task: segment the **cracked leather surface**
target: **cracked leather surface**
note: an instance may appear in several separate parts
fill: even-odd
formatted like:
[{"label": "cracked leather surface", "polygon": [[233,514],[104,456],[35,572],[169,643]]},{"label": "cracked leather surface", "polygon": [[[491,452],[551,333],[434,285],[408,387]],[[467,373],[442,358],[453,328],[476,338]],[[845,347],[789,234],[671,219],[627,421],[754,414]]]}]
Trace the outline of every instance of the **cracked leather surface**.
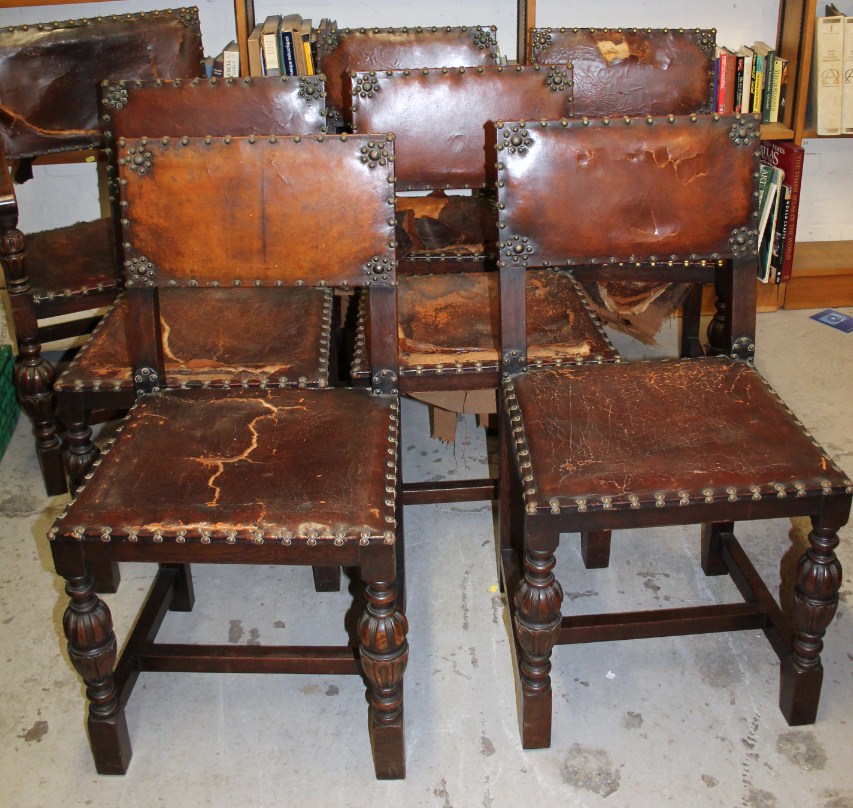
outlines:
[{"label": "cracked leather surface", "polygon": [[131,414],[121,436],[96,474],[78,495],[60,526],[63,535],[80,526],[111,526],[117,535],[132,528],[144,533],[160,529],[172,534],[178,530],[259,530],[270,536],[285,531],[315,531],[323,538],[342,530],[351,536],[363,531],[374,537],[389,529],[385,473],[393,398],[372,395],[369,390],[338,388],[329,390],[197,391],[148,396]]},{"label": "cracked leather surface", "polygon": [[574,96],[575,115],[591,117],[633,115],[687,114],[709,109],[713,75],[713,49],[703,49],[698,42],[696,32],[597,29],[553,29],[548,32],[549,43],[533,48],[533,60],[543,64],[570,62],[573,66],[575,79]]},{"label": "cracked leather surface", "polygon": [[[162,289],[160,296],[160,311],[163,333],[167,386],[189,383],[257,382],[264,379],[275,385],[284,376],[294,386],[301,377],[313,385],[328,381],[328,362],[321,360],[321,341],[330,344],[330,323],[324,320],[324,304],[331,301],[333,291],[310,288],[256,289]],[[79,383],[87,387],[96,381],[108,386],[118,381],[127,388],[133,385],[128,337],[127,301],[122,297],[60,379],[65,386]]]},{"label": "cracked leather surface", "polygon": [[609,496],[623,504],[630,493],[653,500],[655,494],[668,493],[671,500],[681,489],[694,497],[707,488],[722,494],[729,486],[747,492],[750,486],[763,486],[770,494],[774,483],[785,484],[790,491],[798,481],[809,490],[819,490],[822,480],[844,486],[844,475],[796,422],[754,368],[722,359],[632,363],[538,371],[516,376],[513,380],[532,468],[538,500]]}]

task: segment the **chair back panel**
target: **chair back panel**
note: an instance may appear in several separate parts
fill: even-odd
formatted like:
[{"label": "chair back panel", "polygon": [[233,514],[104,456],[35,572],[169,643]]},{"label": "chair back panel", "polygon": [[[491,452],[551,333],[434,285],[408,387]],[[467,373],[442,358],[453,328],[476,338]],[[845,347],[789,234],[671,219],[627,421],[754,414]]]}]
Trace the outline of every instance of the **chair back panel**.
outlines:
[{"label": "chair back panel", "polygon": [[447,27],[380,28],[331,30],[318,37],[318,68],[326,75],[329,106],[340,114],[350,107],[349,95],[344,87],[347,71],[361,71],[426,67],[494,65],[497,55],[496,28],[492,26],[473,26]]},{"label": "chair back panel", "polygon": [[119,141],[118,149],[125,262],[128,287],[276,285],[338,286],[389,285],[394,284],[394,194],[389,179],[394,145],[383,136],[316,137],[217,137]]},{"label": "chair back panel", "polygon": [[541,64],[572,63],[574,73],[574,110],[576,115],[592,117],[647,114],[658,115],[713,111],[713,80],[716,31],[712,30],[649,29],[539,28],[531,30],[532,62]]},{"label": "chair back panel", "polygon": [[220,133],[229,133],[233,135],[294,134],[320,133],[325,131],[325,86],[322,76],[297,76],[232,79],[202,79],[166,81],[103,82],[101,86],[102,123],[107,137],[138,137],[143,135],[200,137]]},{"label": "chair back panel", "polygon": [[98,124],[98,83],[104,79],[163,79],[203,75],[201,34],[197,7],[183,8],[41,24],[25,25],[0,29],[0,143],[9,159],[35,156],[49,152],[101,146],[101,134]]},{"label": "chair back panel", "polygon": [[682,117],[550,122],[545,127],[506,123],[498,127],[498,196],[501,264],[530,267],[735,258],[753,253],[756,248],[759,123],[754,116],[695,115]]},{"label": "chair back panel", "polygon": [[572,114],[570,66],[491,67],[370,72],[352,72],[349,77],[353,107],[353,129],[360,132],[389,131],[395,134],[397,152],[395,170],[398,190],[421,190],[484,187],[495,163],[494,142],[486,130],[494,121],[512,119],[540,120],[566,117]]}]

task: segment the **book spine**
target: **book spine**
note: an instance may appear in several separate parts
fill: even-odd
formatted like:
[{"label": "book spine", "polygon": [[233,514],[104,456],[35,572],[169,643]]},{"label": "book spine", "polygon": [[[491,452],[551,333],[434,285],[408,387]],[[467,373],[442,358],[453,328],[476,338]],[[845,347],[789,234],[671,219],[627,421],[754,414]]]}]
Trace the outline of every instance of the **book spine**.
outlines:
[{"label": "book spine", "polygon": [[804,155],[804,150],[799,148],[792,154],[791,169],[786,171],[786,179],[791,189],[791,197],[788,212],[788,220],[782,265],[782,281],[790,280],[792,273],[796,242],[797,222],[801,191]]},{"label": "book spine", "polygon": [[774,59],[773,74],[773,79],[770,100],[770,105],[769,122],[772,123],[778,122],[779,116],[780,97],[784,60],[778,57]]},{"label": "book spine", "polygon": [[813,95],[816,107],[816,129],[818,135],[839,135],[841,131],[841,106],[842,102],[841,83],[843,44],[843,17],[825,17],[816,19],[815,33],[813,74],[815,78],[815,91]]},{"label": "book spine", "polygon": [[853,134],[853,16],[848,16],[843,19],[843,42],[844,48],[843,53],[842,114],[841,126],[843,134],[848,135]]},{"label": "book spine", "polygon": [[761,104],[761,122],[766,124],[771,122],[772,91],[774,73],[775,55],[772,51],[767,53],[764,60],[763,77],[763,86]]},{"label": "book spine", "polygon": [[292,32],[283,30],[281,32],[281,71],[282,75],[298,75],[298,71],[296,57],[294,50],[294,38]]},{"label": "book spine", "polygon": [[751,92],[752,100],[752,107],[751,111],[759,115],[761,111],[762,78],[763,76],[763,54],[756,53],[753,60]]},{"label": "book spine", "polygon": [[790,210],[791,187],[784,183],[779,187],[779,206],[774,237],[773,252],[771,259],[771,264],[773,271],[773,276],[776,284],[782,283],[783,273],[784,252],[788,229]]},{"label": "book spine", "polygon": [[223,77],[228,78],[234,78],[239,77],[240,73],[239,62],[239,51],[231,50],[227,50],[224,52]]},{"label": "book spine", "polygon": [[725,49],[721,49],[718,59],[718,73],[719,77],[717,95],[717,112],[725,115],[726,97],[730,91],[728,85],[728,54]]},{"label": "book spine", "polygon": [[735,95],[734,112],[738,113],[742,112],[744,108],[743,104],[744,98],[744,78],[745,60],[743,56],[738,56],[736,64],[736,80]]},{"label": "book spine", "polygon": [[747,113],[751,111],[751,101],[752,103],[751,89],[753,78],[752,70],[754,58],[750,50],[744,57],[744,80],[742,104],[742,111]]}]

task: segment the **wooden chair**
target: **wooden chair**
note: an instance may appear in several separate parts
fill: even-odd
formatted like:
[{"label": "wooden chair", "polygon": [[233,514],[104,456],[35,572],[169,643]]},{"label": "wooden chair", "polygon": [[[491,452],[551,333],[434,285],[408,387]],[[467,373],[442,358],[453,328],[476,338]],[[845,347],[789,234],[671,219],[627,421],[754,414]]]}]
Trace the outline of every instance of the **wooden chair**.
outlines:
[{"label": "wooden chair", "polygon": [[361,71],[410,68],[437,67],[445,65],[473,67],[480,65],[495,65],[498,60],[495,26],[428,27],[385,28],[331,29],[318,34],[318,67],[327,76],[329,123],[339,128],[345,126],[350,99],[346,86],[346,77],[349,71]]},{"label": "wooden chair", "polygon": [[[60,441],[54,414],[54,367],[41,354],[43,344],[90,332],[98,320],[91,311],[111,304],[118,292],[117,267],[112,221],[109,217],[24,236],[18,228],[18,207],[8,170],[11,162],[18,182],[31,178],[31,163],[55,152],[103,147],[98,123],[97,83],[102,79],[145,79],[201,76],[203,55],[197,7],[0,28],[0,84],[3,96],[0,108],[0,157],[3,209],[0,219],[0,259],[4,267],[18,349],[15,379],[20,404],[33,423],[37,452],[48,494],[59,494],[65,490]],[[44,319],[65,314],[65,322],[46,324]]]},{"label": "wooden chair", "polygon": [[[667,29],[550,27],[529,29],[531,63],[572,63],[574,76],[574,111],[576,116],[605,117],[702,113],[715,111],[713,95],[716,32],[712,29]],[[682,355],[700,356],[705,352],[699,338],[702,286],[697,284],[645,283],[630,279],[618,281],[593,280],[583,284],[594,310],[603,320],[641,339],[652,340],[664,319],[680,307],[682,311]],[[710,345],[718,350],[724,312],[720,309],[707,337]]]},{"label": "wooden chair", "polygon": [[[409,245],[430,230],[435,238],[424,250],[400,244],[407,238],[398,226],[400,389],[405,392],[477,390],[497,389],[500,381],[498,343],[498,277],[494,270],[498,232],[494,197],[480,192],[488,185],[496,157],[487,134],[495,119],[512,115],[533,119],[568,115],[571,111],[571,70],[565,66],[522,66],[350,72],[353,131],[394,131],[396,147],[395,175],[397,191],[440,190],[442,197],[397,197],[397,214],[410,230]],[[555,364],[610,361],[618,356],[587,307],[585,296],[568,274],[530,273],[528,288],[531,310],[528,335],[538,363]],[[405,482],[406,503],[489,498],[495,493],[493,481],[426,484]],[[365,308],[359,321],[352,372],[355,379],[366,378],[370,350]],[[472,196],[443,195],[445,190],[470,190]],[[447,242],[440,241],[442,224],[453,234]]]},{"label": "wooden chair", "polygon": [[[332,289],[285,287],[273,290],[245,287],[238,290],[205,289],[202,295],[179,287],[162,290],[160,313],[169,337],[165,358],[170,387],[326,387],[336,376],[336,350],[332,349],[334,309]],[[202,137],[215,135],[314,134],[325,132],[325,93],[323,76],[299,77],[116,82],[103,82],[101,89],[102,125],[112,154],[118,139],[143,136],[152,131],[166,137]],[[128,302],[121,296],[55,384],[60,418],[67,427],[66,467],[72,492],[81,483],[98,454],[86,416],[92,410],[125,410],[136,400],[128,338]],[[128,158],[144,172],[145,150]],[[248,317],[254,324],[248,331],[242,324]]]},{"label": "wooden chair", "polygon": [[[501,228],[501,334],[503,363],[500,524],[502,575],[510,611],[519,680],[522,742],[528,748],[549,746],[551,734],[551,658],[553,645],[762,628],[781,661],[780,707],[789,724],[813,723],[820,694],[822,637],[835,612],[842,570],[834,553],[838,530],[848,520],[853,484],[816,443],[753,367],[759,123],[754,116],[696,116],[552,122],[531,131],[526,151],[506,147],[506,135],[524,124],[508,122],[499,127],[498,203]],[[530,365],[524,327],[524,274],[536,268],[581,265],[641,272],[642,264],[667,276],[709,270],[729,276],[729,358],[665,360],[539,370]],[[560,533],[579,533],[587,567],[607,567],[611,530],[702,523],[701,565],[705,575],[730,574],[744,603],[561,617],[563,590],[553,571]],[[798,562],[790,625],[734,535],[734,522],[808,515],[813,522],[809,550]],[[781,531],[780,551],[787,546],[787,523]]]},{"label": "wooden chair", "polygon": [[[341,137],[270,136],[138,139],[118,142],[135,388],[139,397],[112,446],[49,533],[53,557],[71,600],[63,621],[71,661],[87,685],[89,738],[98,772],[125,773],[131,754],[124,709],[141,670],[324,674],[362,674],[366,679],[376,775],[381,779],[405,776],[402,681],[408,653],[401,576],[402,533],[398,492],[399,469],[394,236],[388,165],[394,144],[383,135]],[[375,384],[362,388],[293,389],[289,388],[171,389],[158,307],[159,289],[182,288],[200,295],[209,286],[237,294],[245,284],[273,293],[280,286],[357,288],[371,286]],[[359,567],[367,601],[351,646],[316,647],[157,644],[154,638],[167,610],[188,611],[194,606],[189,563],[315,565]],[[119,660],[108,606],[95,595],[85,564],[127,560],[154,562],[161,566]],[[147,156],[144,173],[132,158],[141,152]]]}]

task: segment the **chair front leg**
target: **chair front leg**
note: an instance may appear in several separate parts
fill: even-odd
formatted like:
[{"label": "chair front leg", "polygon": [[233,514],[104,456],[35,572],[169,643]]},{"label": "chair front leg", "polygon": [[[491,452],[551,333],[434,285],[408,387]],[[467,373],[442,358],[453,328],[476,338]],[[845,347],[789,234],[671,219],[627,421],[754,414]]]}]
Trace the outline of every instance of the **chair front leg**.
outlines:
[{"label": "chair front leg", "polygon": [[524,748],[548,748],[551,742],[552,695],[550,674],[551,666],[550,658],[560,630],[563,589],[552,572],[556,562],[551,549],[537,550],[528,547],[524,557],[524,575],[515,594],[514,630],[521,650],[520,672],[522,696],[521,703],[521,723],[522,743]]},{"label": "chair front leg", "polygon": [[823,648],[823,637],[836,612],[842,575],[841,565],[834,552],[840,541],[835,528],[817,520],[809,536],[810,547],[799,560],[797,568],[797,580],[794,591],[794,634],[792,654],[782,662],[780,697],[780,707],[789,725],[813,724],[816,718],[823,676],[820,654]]},{"label": "chair front leg", "polygon": [[73,665],[86,684],[86,691],[89,702],[88,728],[91,748],[97,771],[102,774],[125,774],[131,757],[131,749],[126,720],[114,679],[117,644],[108,607],[94,592],[94,582],[91,575],[67,579],[66,591],[71,600],[63,618],[63,626],[68,645],[69,656]]},{"label": "chair front leg", "polygon": [[384,582],[367,582],[365,589],[367,602],[358,626],[361,664],[368,682],[369,718],[375,770],[377,779],[401,779],[405,777],[403,678],[408,659],[407,620],[398,603],[396,581]]}]

